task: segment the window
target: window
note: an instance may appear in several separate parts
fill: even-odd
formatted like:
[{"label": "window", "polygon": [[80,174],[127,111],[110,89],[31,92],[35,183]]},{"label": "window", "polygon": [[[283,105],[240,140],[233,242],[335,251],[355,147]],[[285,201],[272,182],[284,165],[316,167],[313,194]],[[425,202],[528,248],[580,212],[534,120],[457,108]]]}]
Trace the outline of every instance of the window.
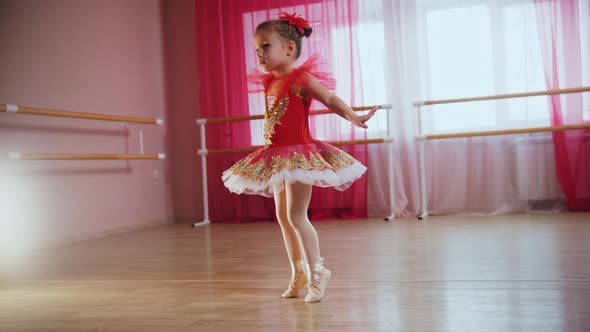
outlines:
[{"label": "window", "polygon": [[[423,88],[428,99],[442,99],[544,90],[546,86],[537,28],[534,3],[530,1],[472,1],[468,2],[448,1],[423,1],[420,10],[424,27],[423,49],[425,50]],[[550,115],[548,100],[546,96],[490,101],[437,105],[429,107],[426,111],[431,113],[423,124],[425,132],[447,132],[465,130],[481,130],[495,128],[509,128],[539,125],[549,125]]]}]

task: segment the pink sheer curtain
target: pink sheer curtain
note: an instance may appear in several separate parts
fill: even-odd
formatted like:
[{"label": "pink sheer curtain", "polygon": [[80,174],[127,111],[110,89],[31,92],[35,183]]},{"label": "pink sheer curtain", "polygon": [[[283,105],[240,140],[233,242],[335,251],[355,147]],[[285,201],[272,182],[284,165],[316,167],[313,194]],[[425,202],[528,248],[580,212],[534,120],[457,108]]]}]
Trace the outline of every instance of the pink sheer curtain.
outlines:
[{"label": "pink sheer curtain", "polygon": [[[199,117],[224,117],[248,115],[245,74],[247,69],[244,61],[232,55],[243,54],[244,43],[241,24],[245,1],[196,1],[196,36],[200,113]],[[209,206],[211,220],[249,221],[269,218],[273,203],[259,197],[245,196],[237,199],[225,189],[220,178],[221,172],[231,166],[232,162],[239,159],[242,155],[234,155],[208,156],[208,174]],[[207,148],[221,148],[245,146],[250,145],[250,128],[248,122],[233,122],[229,123],[207,125]]]},{"label": "pink sheer curtain", "polygon": [[[582,45],[589,45],[583,42],[581,38],[589,38],[589,32],[583,29],[582,20],[588,22],[590,12],[580,12],[579,0],[535,0],[538,28],[541,42],[547,85],[549,89],[556,89],[574,87],[579,87],[583,85],[583,54]],[[560,185],[566,197],[568,206],[571,211],[590,211],[590,130],[572,130],[553,133],[557,173]],[[552,113],[551,121],[553,125],[590,123],[589,119],[584,119],[584,102],[582,94],[553,95],[549,97]]]},{"label": "pink sheer curtain", "polygon": [[[197,61],[199,84],[200,117],[225,117],[247,115],[251,112],[261,114],[264,110],[259,91],[249,91],[246,79],[247,73],[257,67],[252,42],[253,32],[257,24],[265,20],[277,18],[279,11],[294,12],[305,17],[312,23],[313,35],[303,41],[303,50],[298,65],[317,52],[325,61],[323,70],[333,73],[337,81],[337,94],[350,104],[355,105],[362,88],[358,79],[359,63],[355,48],[353,27],[357,18],[357,0],[343,0],[321,1],[297,0],[270,1],[266,0],[216,0],[200,1],[196,0]],[[272,199],[251,195],[232,195],[222,184],[221,173],[247,154],[243,154],[208,156],[208,180],[210,217],[211,221],[227,221],[238,222],[274,219],[274,203]],[[367,184],[365,175],[344,193],[330,188],[326,189],[315,188],[310,206],[310,216],[312,220],[332,218],[357,218],[366,216],[367,196]],[[207,148],[222,148],[239,147],[261,144],[255,137],[262,137],[262,127],[254,122],[246,121],[207,125]],[[335,115],[311,117],[310,125],[313,136],[323,140],[363,139],[365,134]],[[343,149],[366,165],[367,153],[365,146],[350,146]],[[318,109],[322,106],[317,102],[311,109]]]}]

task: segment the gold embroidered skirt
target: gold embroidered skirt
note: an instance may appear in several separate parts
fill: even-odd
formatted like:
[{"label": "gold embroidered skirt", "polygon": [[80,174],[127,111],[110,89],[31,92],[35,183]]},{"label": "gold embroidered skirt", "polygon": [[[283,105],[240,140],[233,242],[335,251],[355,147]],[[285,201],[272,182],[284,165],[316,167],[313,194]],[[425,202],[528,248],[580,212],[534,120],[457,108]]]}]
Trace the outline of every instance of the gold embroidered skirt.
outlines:
[{"label": "gold embroidered skirt", "polygon": [[253,152],[236,163],[230,168],[223,172],[222,179],[226,187],[232,192],[238,194],[255,194],[273,198],[273,190],[283,191],[285,181],[290,183],[297,182],[323,187],[333,187],[338,190],[343,191],[364,174],[367,168],[358,161],[345,152],[335,147],[320,141],[314,141],[313,143],[297,145],[281,146],[266,146]]}]

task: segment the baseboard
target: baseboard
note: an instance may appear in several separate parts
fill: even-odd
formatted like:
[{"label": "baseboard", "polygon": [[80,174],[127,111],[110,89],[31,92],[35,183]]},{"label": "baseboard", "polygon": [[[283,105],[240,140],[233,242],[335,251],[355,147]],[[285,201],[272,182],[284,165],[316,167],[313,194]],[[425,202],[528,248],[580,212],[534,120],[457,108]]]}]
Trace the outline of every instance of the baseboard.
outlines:
[{"label": "baseboard", "polygon": [[203,216],[199,216],[201,217],[188,218],[184,217],[177,217],[174,222],[174,224],[185,224],[190,225],[194,223],[201,222],[204,220]]}]

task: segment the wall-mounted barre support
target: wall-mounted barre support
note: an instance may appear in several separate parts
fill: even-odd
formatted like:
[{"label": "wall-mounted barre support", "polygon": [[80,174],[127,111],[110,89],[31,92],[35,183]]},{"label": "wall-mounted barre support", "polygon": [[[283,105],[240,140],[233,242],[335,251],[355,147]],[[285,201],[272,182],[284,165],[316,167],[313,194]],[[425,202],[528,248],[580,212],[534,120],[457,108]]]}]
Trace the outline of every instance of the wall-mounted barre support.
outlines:
[{"label": "wall-mounted barre support", "polygon": [[[19,114],[27,114],[41,116],[48,116],[72,118],[111,121],[122,122],[123,126],[127,127],[128,123],[164,125],[163,119],[157,118],[147,118],[107,115],[105,114],[76,112],[68,111],[29,107],[12,104],[0,104],[0,112]],[[139,133],[140,154],[42,154],[22,154],[14,152],[4,153],[0,153],[0,160],[125,160],[158,159],[165,159],[164,153],[152,154],[144,154],[144,147],[143,132],[140,128]]]}]

